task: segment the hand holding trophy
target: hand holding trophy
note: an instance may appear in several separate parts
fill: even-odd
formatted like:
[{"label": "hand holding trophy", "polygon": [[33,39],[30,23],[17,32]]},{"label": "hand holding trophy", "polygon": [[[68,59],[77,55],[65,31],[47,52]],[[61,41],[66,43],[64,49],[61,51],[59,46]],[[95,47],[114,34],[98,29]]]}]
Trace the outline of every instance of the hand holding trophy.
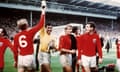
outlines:
[{"label": "hand holding trophy", "polygon": [[46,0],[42,0],[41,3],[41,5],[42,9],[46,8]]}]

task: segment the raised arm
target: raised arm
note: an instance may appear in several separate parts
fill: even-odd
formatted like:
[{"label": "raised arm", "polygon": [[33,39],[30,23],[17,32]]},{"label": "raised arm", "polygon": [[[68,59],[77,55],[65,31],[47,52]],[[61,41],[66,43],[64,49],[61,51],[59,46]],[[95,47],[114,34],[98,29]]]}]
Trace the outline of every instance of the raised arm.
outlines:
[{"label": "raised arm", "polygon": [[43,7],[42,5],[41,10],[42,8],[41,12],[41,16],[39,21],[38,24],[31,29],[31,34],[34,34],[42,28],[43,28],[43,27],[45,23],[45,14],[46,6]]}]

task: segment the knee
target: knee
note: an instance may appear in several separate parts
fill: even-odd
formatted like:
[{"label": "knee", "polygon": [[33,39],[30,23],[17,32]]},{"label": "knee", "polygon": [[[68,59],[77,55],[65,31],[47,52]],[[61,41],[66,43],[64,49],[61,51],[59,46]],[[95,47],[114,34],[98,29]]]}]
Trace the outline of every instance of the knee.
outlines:
[{"label": "knee", "polygon": [[98,71],[97,67],[93,67],[95,68],[90,68],[91,72],[98,72]]}]

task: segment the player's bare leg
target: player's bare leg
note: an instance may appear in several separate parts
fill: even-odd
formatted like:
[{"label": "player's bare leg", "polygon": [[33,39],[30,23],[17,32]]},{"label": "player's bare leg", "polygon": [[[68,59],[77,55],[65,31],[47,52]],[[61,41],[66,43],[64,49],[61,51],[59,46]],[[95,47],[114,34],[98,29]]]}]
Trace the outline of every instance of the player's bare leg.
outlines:
[{"label": "player's bare leg", "polygon": [[50,64],[43,64],[42,63],[40,72],[51,72]]},{"label": "player's bare leg", "polygon": [[35,70],[33,68],[32,70],[28,70],[28,72],[35,72]]},{"label": "player's bare leg", "polygon": [[72,72],[72,70],[71,66],[64,66],[63,68],[63,72]]},{"label": "player's bare leg", "polygon": [[91,72],[89,67],[87,66],[84,67],[85,72]]},{"label": "player's bare leg", "polygon": [[91,69],[91,72],[98,72],[98,71],[97,67],[93,67],[89,69]]},{"label": "player's bare leg", "polygon": [[27,72],[35,72],[35,69],[33,68],[27,68],[27,70],[26,68]]},{"label": "player's bare leg", "polygon": [[18,68],[18,72],[24,72],[26,70],[23,68]]}]

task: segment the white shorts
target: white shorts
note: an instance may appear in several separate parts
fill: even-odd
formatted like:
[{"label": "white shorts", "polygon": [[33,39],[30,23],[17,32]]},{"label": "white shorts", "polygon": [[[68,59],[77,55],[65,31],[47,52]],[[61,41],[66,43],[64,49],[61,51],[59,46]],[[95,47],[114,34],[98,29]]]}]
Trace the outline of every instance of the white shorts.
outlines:
[{"label": "white shorts", "polygon": [[50,64],[50,54],[45,52],[39,52],[38,57],[39,63],[40,65],[45,63]]},{"label": "white shorts", "polygon": [[22,68],[20,67],[24,68],[22,67],[33,68],[31,69],[35,68],[35,60],[34,55],[27,55],[23,56],[19,55],[18,58],[18,68]]},{"label": "white shorts", "polygon": [[85,68],[85,66],[92,67],[96,67],[96,56],[91,56],[91,57],[83,55],[81,57],[82,64]]},{"label": "white shorts", "polygon": [[119,72],[120,72],[120,59],[117,59],[116,65]]},{"label": "white shorts", "polygon": [[68,66],[69,64],[69,67],[72,63],[72,61],[71,54],[64,54],[60,55],[60,63],[62,64],[63,68],[64,66]]}]

